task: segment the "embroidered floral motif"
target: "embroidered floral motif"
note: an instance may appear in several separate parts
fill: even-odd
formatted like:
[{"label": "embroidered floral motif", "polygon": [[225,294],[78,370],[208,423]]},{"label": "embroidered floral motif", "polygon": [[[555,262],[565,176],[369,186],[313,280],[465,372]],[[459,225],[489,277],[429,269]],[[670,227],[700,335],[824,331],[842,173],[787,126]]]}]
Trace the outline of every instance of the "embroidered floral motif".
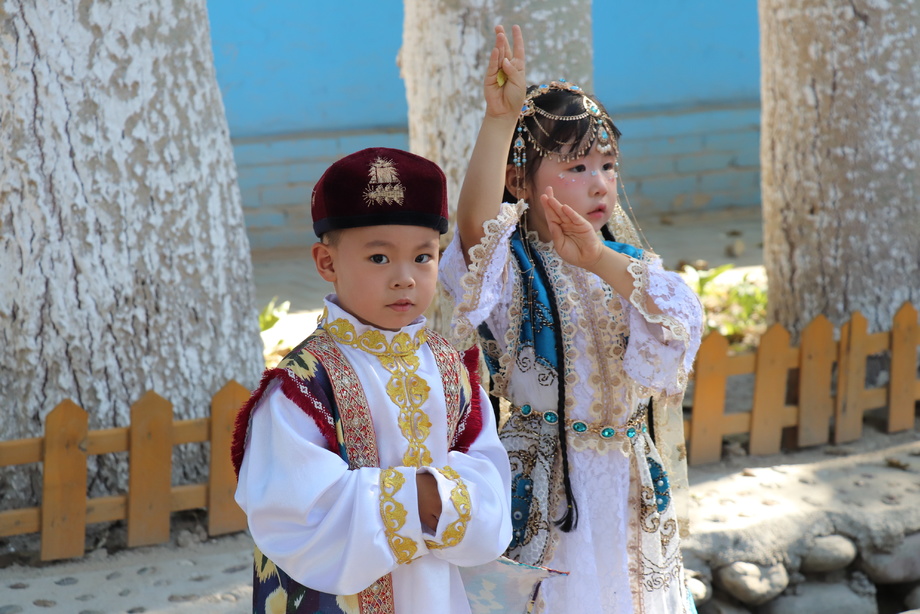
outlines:
[{"label": "embroidered floral motif", "polygon": [[405,187],[400,183],[397,171],[392,160],[379,156],[368,168],[369,180],[364,192],[364,198],[367,203],[380,205],[387,204],[403,205],[405,193]]},{"label": "embroidered floral motif", "polygon": [[407,513],[404,507],[395,498],[396,493],[401,489],[405,482],[405,477],[395,469],[391,468],[380,471],[380,511],[384,524],[385,534],[399,564],[405,564],[412,561],[417,551],[417,545],[414,540],[401,536],[398,532],[405,524]]},{"label": "embroidered floral motif", "polygon": [[[665,591],[673,588],[679,595],[683,572],[682,560],[679,551],[657,563],[642,555],[642,586],[646,592]],[[672,583],[676,586],[671,587]]]},{"label": "embroidered floral motif", "polygon": [[351,323],[343,318],[324,324],[325,330],[340,343],[375,355],[391,376],[386,385],[386,393],[399,409],[398,421],[402,434],[409,444],[403,458],[403,465],[418,467],[432,464],[432,457],[425,444],[432,425],[428,416],[421,408],[428,399],[430,388],[425,380],[416,374],[420,364],[417,351],[427,340],[425,329],[419,330],[413,338],[406,332],[398,332],[389,343],[382,331],[371,329],[359,335]]},{"label": "embroidered floral motif", "polygon": [[407,332],[398,332],[388,344],[385,334],[381,331],[376,329],[369,329],[359,335],[351,322],[342,318],[337,319],[331,322],[326,322],[324,317],[322,327],[333,337],[341,343],[364,351],[374,355],[412,355],[427,341],[425,328],[420,330],[412,338]]},{"label": "embroidered floral motif", "polygon": [[461,542],[465,535],[472,513],[470,496],[467,487],[457,472],[449,466],[445,466],[437,471],[455,483],[450,495],[451,502],[458,515],[458,519],[449,524],[443,531],[441,544],[429,541],[425,542],[430,549],[440,549],[455,546]]}]

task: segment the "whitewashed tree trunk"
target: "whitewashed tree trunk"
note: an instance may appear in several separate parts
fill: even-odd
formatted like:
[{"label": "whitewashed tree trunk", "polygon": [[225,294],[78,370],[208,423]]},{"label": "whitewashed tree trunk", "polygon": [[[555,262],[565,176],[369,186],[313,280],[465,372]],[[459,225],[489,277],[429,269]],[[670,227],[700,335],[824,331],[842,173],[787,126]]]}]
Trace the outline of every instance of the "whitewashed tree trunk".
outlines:
[{"label": "whitewashed tree trunk", "polygon": [[[482,97],[482,83],[491,48],[494,43],[494,25],[503,24],[510,38],[513,23],[522,26],[527,54],[527,83],[536,83],[563,77],[591,91],[592,61],[591,0],[404,0],[405,15],[402,46],[399,62],[407,93],[409,113],[409,150],[439,163],[447,177],[450,214],[455,211],[461,184],[485,109]],[[429,311],[434,327],[444,330],[438,308]]]},{"label": "whitewashed tree trunk", "polygon": [[854,310],[862,311],[875,331],[889,328],[895,311],[907,300],[920,307],[920,35],[920,2],[913,0],[760,0],[762,91],[761,157],[766,269],[769,281],[769,315],[796,334],[817,315],[824,314],[837,326],[846,321]]},{"label": "whitewashed tree trunk", "polygon": [[[134,0],[130,2],[63,2],[59,0],[0,0],[0,323],[0,440],[41,436],[45,415],[67,397],[89,412],[91,429],[127,426],[131,404],[151,389],[173,403],[176,418],[206,417],[212,395],[230,379],[254,386],[262,365],[250,259],[228,129],[214,70],[205,0]],[[0,507],[16,507],[39,500],[39,472],[16,468],[0,474]],[[126,465],[107,455],[91,458],[91,495],[125,488]],[[174,457],[174,481],[196,478],[208,467],[201,446],[183,446]]]}]

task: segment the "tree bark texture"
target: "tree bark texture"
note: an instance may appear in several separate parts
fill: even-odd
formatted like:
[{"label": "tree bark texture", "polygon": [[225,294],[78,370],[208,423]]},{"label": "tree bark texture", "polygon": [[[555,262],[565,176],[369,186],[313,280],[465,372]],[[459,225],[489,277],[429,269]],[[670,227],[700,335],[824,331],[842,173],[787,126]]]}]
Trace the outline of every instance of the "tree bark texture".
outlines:
[{"label": "tree bark texture", "polygon": [[873,330],[887,330],[897,309],[907,300],[920,308],[920,30],[920,2],[913,0],[760,0],[762,91],[761,149],[765,264],[769,282],[769,310],[771,318],[797,335],[816,315],[823,314],[839,327],[856,310],[866,316]]},{"label": "tree bark texture", "polygon": [[[130,406],[150,389],[172,402],[176,419],[208,416],[211,396],[231,378],[253,387],[263,365],[249,251],[227,124],[215,76],[205,0],[142,0],[112,3],[48,0],[0,0],[0,319],[0,408],[0,440],[42,436],[45,415],[67,397],[90,413],[90,429],[128,426]],[[16,466],[0,474],[0,507],[17,507],[38,501],[39,471]],[[126,482],[125,455],[90,457],[90,494],[122,490]],[[174,483],[199,477],[206,467],[204,446],[181,446],[174,455]]]},{"label": "tree bark texture", "polygon": [[485,108],[482,96],[482,84],[490,51],[494,42],[494,25],[503,24],[510,38],[512,23],[522,26],[527,53],[527,83],[537,83],[562,77],[591,89],[592,61],[591,0],[406,0],[403,43],[399,60],[408,98],[410,149],[415,153],[430,158],[442,166],[448,178],[449,199],[452,213],[455,209],[460,186]]},{"label": "tree bark texture", "polygon": [[[527,54],[527,83],[538,83],[563,77],[591,91],[592,60],[591,0],[405,0],[404,34],[399,63],[407,94],[409,113],[409,142],[411,151],[434,161],[442,167],[447,177],[449,207],[453,217],[463,178],[485,109],[482,93],[484,75],[494,40],[494,25],[503,24],[510,39],[513,23],[522,27]],[[428,312],[434,327],[443,330],[444,324],[437,308]],[[442,243],[444,247],[454,231],[452,227]]]}]

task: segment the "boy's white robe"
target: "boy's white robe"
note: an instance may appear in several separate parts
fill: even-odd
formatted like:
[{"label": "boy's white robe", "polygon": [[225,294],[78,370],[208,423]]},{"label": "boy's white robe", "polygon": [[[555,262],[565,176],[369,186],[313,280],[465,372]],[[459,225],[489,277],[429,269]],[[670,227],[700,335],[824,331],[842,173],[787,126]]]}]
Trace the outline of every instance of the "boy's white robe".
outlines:
[{"label": "boy's white robe", "polygon": [[[361,591],[386,574],[391,573],[396,613],[402,614],[443,613],[468,614],[470,608],[457,567],[487,563],[502,554],[510,540],[510,474],[507,456],[498,438],[492,411],[481,388],[473,392],[482,395],[482,430],[467,452],[448,451],[447,414],[439,370],[427,343],[416,352],[420,362],[417,373],[429,386],[428,398],[421,408],[432,423],[424,444],[433,458],[430,467],[402,466],[408,443],[399,425],[399,407],[388,397],[386,386],[390,376],[376,356],[345,344],[337,343],[360,379],[372,416],[381,468],[370,467],[353,470],[332,450],[312,418],[286,397],[279,386],[269,389],[253,411],[235,499],[247,515],[250,531],[258,548],[297,582],[322,592],[349,595]],[[406,480],[392,498],[405,510],[405,522],[397,533],[417,546],[413,561],[400,565],[385,531],[380,482],[381,470],[394,467]],[[471,511],[462,540],[455,547],[429,548],[429,543],[441,544],[444,529],[460,517],[450,497],[456,483],[440,472],[446,465],[456,471],[469,492]],[[415,474],[420,471],[431,473],[437,480],[443,508],[436,534],[426,533],[419,520]],[[350,321],[359,335],[371,329],[336,305],[333,297],[326,297],[327,323],[340,318]],[[413,336],[424,328],[424,317],[401,330]],[[390,342],[397,332],[381,331]]]}]

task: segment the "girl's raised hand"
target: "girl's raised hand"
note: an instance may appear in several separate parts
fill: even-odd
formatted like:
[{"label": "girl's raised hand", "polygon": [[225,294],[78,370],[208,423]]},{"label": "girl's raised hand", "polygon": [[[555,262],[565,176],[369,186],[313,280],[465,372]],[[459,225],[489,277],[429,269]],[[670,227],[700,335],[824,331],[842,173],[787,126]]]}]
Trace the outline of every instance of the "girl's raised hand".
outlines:
[{"label": "girl's raised hand", "polygon": [[517,118],[526,95],[525,66],[525,54],[523,37],[520,27],[516,25],[512,26],[513,49],[505,33],[504,27],[500,25],[495,27],[496,39],[491,54],[484,81],[484,93],[487,114],[494,117],[513,116]]},{"label": "girl's raised hand", "polygon": [[590,269],[599,262],[605,248],[591,224],[584,218],[567,205],[561,203],[555,198],[552,187],[547,187],[546,193],[540,196],[549,232],[555,249],[561,258],[570,264],[586,269]]}]

